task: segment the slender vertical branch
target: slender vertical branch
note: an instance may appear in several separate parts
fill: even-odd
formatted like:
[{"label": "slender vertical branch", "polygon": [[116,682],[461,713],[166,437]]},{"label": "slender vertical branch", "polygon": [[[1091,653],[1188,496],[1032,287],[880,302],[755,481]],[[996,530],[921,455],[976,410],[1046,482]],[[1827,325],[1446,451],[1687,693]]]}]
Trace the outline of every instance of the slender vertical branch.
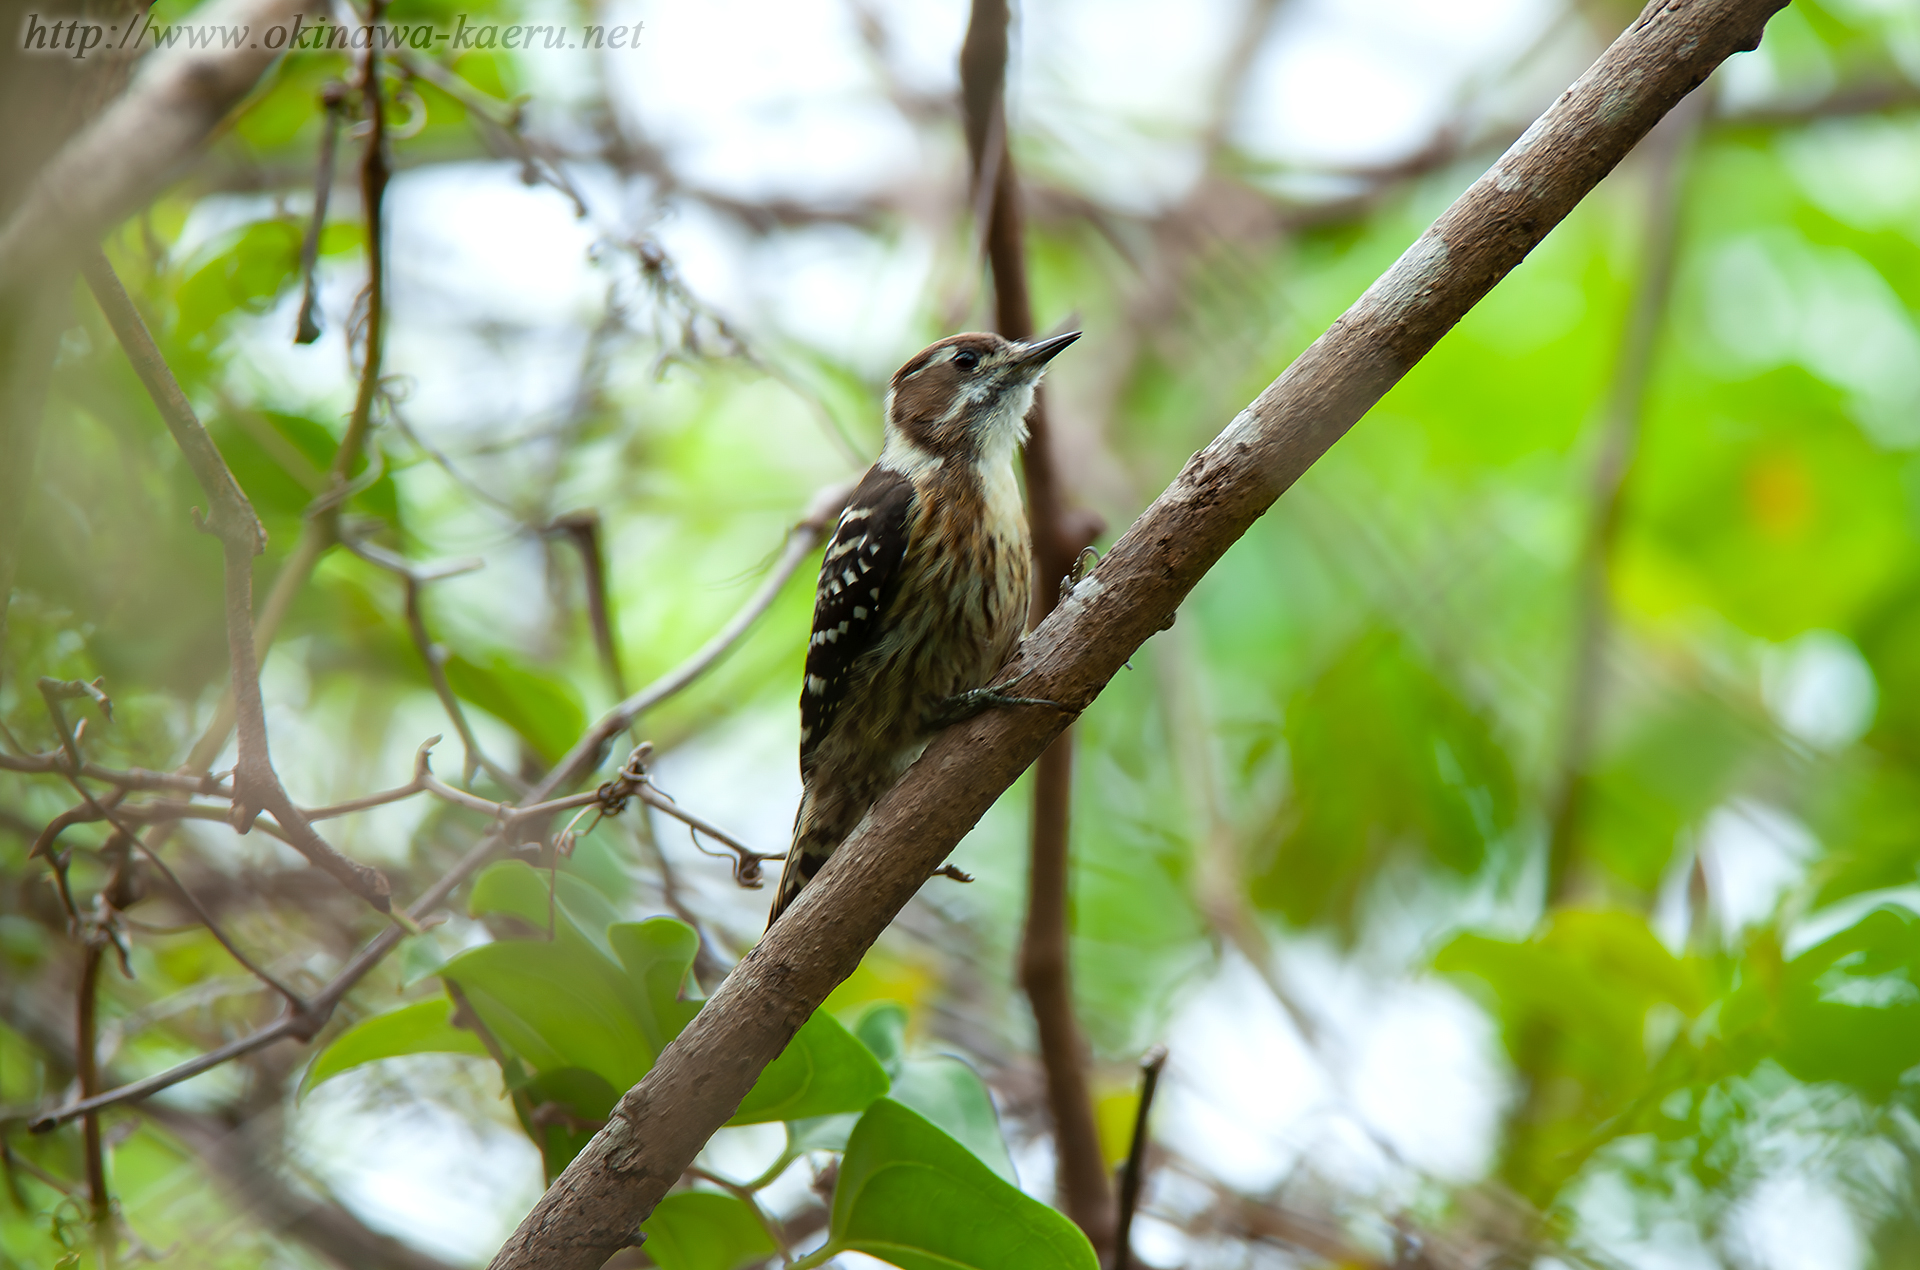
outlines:
[{"label": "slender vertical branch", "polygon": [[1141,1084],[1129,1155],[1123,1167],[1119,1198],[1119,1212],[1112,1270],[1131,1270],[1130,1235],[1145,1167],[1145,1158],[1149,1140],[1149,1117],[1158,1082],[1168,1057],[1165,1046],[1155,1046],[1141,1061]]},{"label": "slender vertical branch", "polygon": [[335,157],[346,97],[346,85],[331,80],[322,90],[321,99],[326,115],[315,179],[313,211],[303,243],[301,255],[302,298],[296,324],[296,344],[312,344],[320,337],[321,329],[315,316],[317,260],[335,173]]},{"label": "slender vertical branch", "polygon": [[[1114,1232],[1113,1199],[1099,1144],[1082,1041],[1072,1010],[1068,905],[1073,732],[1069,729],[1053,742],[1035,766],[1028,906],[1020,954],[1020,980],[1033,1010],[1055,1133],[1061,1196],[1066,1211],[1101,1250]],[[1008,141],[1004,99],[1009,15],[1005,0],[975,0],[960,60],[965,123],[975,175],[975,204],[989,208],[985,244],[993,282],[996,323],[1005,336],[1023,341],[1033,334],[1015,166]],[[1036,394],[1023,459],[1036,570],[1031,622],[1036,625],[1053,609],[1062,579],[1101,527],[1096,518],[1067,513],[1042,390]]]},{"label": "slender vertical branch", "polygon": [[616,698],[623,699],[629,695],[613,629],[613,619],[607,583],[607,567],[602,542],[602,523],[596,510],[586,509],[561,515],[553,521],[551,528],[564,534],[578,552],[582,562],[590,624],[597,652]]},{"label": "slender vertical branch", "polygon": [[[98,981],[105,954],[105,936],[91,933],[85,941],[77,1001],[76,1072],[82,1099],[99,1093],[97,1018]],[[110,1197],[105,1172],[104,1152],[98,1115],[90,1114],[83,1118],[83,1145],[90,1218],[103,1267],[112,1263],[114,1239]]]},{"label": "slender vertical branch", "polygon": [[[355,491],[350,479],[365,450],[383,364],[386,280],[384,199],[391,172],[384,102],[377,50],[368,48],[356,83],[368,121],[368,136],[361,166],[361,185],[369,267],[358,386],[348,425],[327,473],[328,491],[315,500],[297,542],[280,568],[253,625],[252,642],[256,656],[263,656],[322,556],[338,542],[340,512]],[[238,705],[230,689],[215,710],[214,718],[196,741],[185,764],[188,771],[205,773],[224,749],[236,725]],[[374,0],[368,22],[377,28],[385,12],[385,0]]]},{"label": "slender vertical branch", "polygon": [[470,784],[476,772],[483,769],[506,789],[522,793],[525,783],[484,753],[445,672],[445,654],[427,630],[420,596],[426,583],[483,567],[484,562],[474,557],[431,568],[416,568],[409,561],[368,542],[344,534],[340,542],[351,552],[375,566],[402,578],[405,589],[404,613],[411,638],[423,662],[432,685],[463,745],[463,783]]}]

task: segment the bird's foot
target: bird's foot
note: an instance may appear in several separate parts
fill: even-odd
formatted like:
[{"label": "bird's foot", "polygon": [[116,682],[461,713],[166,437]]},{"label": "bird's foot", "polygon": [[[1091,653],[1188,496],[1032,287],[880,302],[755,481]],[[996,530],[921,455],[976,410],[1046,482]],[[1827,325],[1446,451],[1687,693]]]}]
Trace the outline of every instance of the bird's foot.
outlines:
[{"label": "bird's foot", "polygon": [[1024,673],[1007,683],[968,690],[947,698],[931,711],[927,720],[929,727],[937,730],[974,717],[992,708],[1027,706],[1047,707],[1067,713],[1077,713],[1074,707],[1048,699],[1012,695],[1007,691],[1017,686],[1028,675]]}]

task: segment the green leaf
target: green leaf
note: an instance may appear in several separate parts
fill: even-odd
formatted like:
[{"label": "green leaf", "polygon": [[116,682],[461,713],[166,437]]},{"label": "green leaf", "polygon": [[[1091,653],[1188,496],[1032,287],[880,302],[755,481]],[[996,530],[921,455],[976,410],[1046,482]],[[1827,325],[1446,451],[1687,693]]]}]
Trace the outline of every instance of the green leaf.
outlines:
[{"label": "green leaf", "polygon": [[[702,1006],[682,997],[699,939],[692,927],[666,916],[639,922],[608,922],[614,908],[590,885],[561,871],[550,893],[546,875],[517,860],[493,864],[477,878],[468,906],[473,915],[506,915],[544,936],[551,912],[555,939],[509,939],[460,953],[441,972],[461,985],[496,1038],[539,1072],[567,1066],[588,1069],[622,1092],[638,1081]],[[859,1112],[888,1090],[888,1077],[872,1054],[829,1014],[817,1011],[755,1084],[730,1122],[735,1125]]]},{"label": "green leaf", "polygon": [[1639,915],[1612,910],[1562,910],[1533,938],[1518,942],[1465,933],[1436,954],[1434,967],[1446,974],[1468,977],[1490,990],[1486,998],[1502,1024],[1507,1045],[1517,1061],[1528,1062],[1530,1037],[1543,1026],[1564,1042],[1561,1059],[1578,1079],[1597,1090],[1618,1092],[1646,1073],[1651,1058],[1646,1049],[1647,1014],[1657,1005],[1671,1006],[1686,1018],[1698,1017],[1710,1001],[1705,967],[1669,953]]},{"label": "green leaf", "polygon": [[1853,925],[1787,963],[1780,1020],[1783,1035],[1779,1058],[1788,1071],[1803,1080],[1842,1082],[1875,1099],[1887,1099],[1900,1085],[1903,1074],[1920,1064],[1920,916],[1905,908],[1884,904]]},{"label": "green leaf", "polygon": [[617,967],[584,940],[504,940],[467,950],[448,962],[441,975],[462,987],[477,1014],[497,1039],[540,1073],[575,1066],[593,1071],[615,1089],[624,1091],[640,1080],[657,1056],[638,1018],[631,986]]},{"label": "green leaf", "polygon": [[546,762],[553,763],[563,756],[586,727],[586,714],[578,694],[567,684],[525,669],[498,655],[482,665],[456,654],[446,659],[445,670],[449,684],[459,697],[495,716],[525,740]]},{"label": "green leaf", "polygon": [[733,1196],[701,1191],[686,1191],[666,1196],[640,1228],[645,1237],[644,1251],[663,1270],[733,1270],[762,1261],[779,1250],[746,1201]]},{"label": "green leaf", "polygon": [[1017,1185],[1018,1181],[990,1093],[975,1069],[956,1056],[943,1055],[903,1061],[894,1077],[889,1097],[922,1115],[969,1150],[1006,1182]]},{"label": "green leaf", "polygon": [[619,919],[613,905],[592,885],[564,871],[544,872],[518,859],[493,863],[476,878],[468,903],[469,915],[479,917],[491,914],[509,916],[524,924],[531,934],[544,938],[551,918],[558,936],[561,926],[610,958],[613,954],[608,928]]},{"label": "green leaf", "polygon": [[452,1025],[453,1003],[442,997],[410,1004],[363,1020],[340,1034],[312,1062],[299,1090],[301,1095],[345,1071],[375,1060],[416,1053],[449,1053],[486,1056],[487,1052],[477,1034]]},{"label": "green leaf", "polygon": [[827,1012],[817,1010],[774,1062],[765,1069],[728,1124],[739,1125],[808,1118],[862,1110],[887,1093],[890,1084],[886,1073],[871,1052]]},{"label": "green leaf", "polygon": [[919,1114],[888,1098],[869,1107],[848,1142],[833,1200],[828,1250],[863,1252],[906,1270],[1096,1270],[1099,1262],[1086,1238],[1067,1218],[1002,1180],[971,1152]]},{"label": "green leaf", "polygon": [[889,1076],[896,1075],[905,1057],[905,1031],[908,1015],[906,1007],[896,1001],[879,1001],[862,1013],[853,1030],[855,1035],[875,1056]]},{"label": "green leaf", "polygon": [[232,312],[264,313],[297,275],[303,230],[291,220],[264,220],[248,225],[222,240],[219,252],[181,283],[176,294],[179,308],[175,336],[186,341],[204,335]]},{"label": "green leaf", "polygon": [[551,1183],[591,1140],[617,1103],[621,1094],[596,1073],[582,1068],[558,1068],[529,1078],[517,1088],[516,1109],[520,1116],[523,1128],[541,1149],[546,1180]]},{"label": "green leaf", "polygon": [[610,947],[630,978],[640,988],[649,1008],[642,1022],[659,1051],[678,1034],[699,1010],[699,1002],[682,1000],[681,993],[698,950],[699,935],[689,925],[671,918],[659,917],[640,922],[615,924],[606,929]]}]

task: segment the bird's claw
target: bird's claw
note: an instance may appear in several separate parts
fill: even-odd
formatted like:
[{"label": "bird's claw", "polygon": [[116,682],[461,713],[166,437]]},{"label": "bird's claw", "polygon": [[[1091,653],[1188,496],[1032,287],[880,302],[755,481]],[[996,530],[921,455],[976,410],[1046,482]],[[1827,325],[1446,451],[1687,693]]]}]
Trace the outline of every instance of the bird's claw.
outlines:
[{"label": "bird's claw", "polygon": [[1018,678],[1005,685],[991,686],[973,689],[957,694],[940,703],[929,715],[928,722],[930,727],[937,730],[972,718],[992,708],[1027,706],[1047,707],[1067,713],[1076,713],[1073,707],[1048,699],[1010,695],[1000,690],[1018,683]]}]

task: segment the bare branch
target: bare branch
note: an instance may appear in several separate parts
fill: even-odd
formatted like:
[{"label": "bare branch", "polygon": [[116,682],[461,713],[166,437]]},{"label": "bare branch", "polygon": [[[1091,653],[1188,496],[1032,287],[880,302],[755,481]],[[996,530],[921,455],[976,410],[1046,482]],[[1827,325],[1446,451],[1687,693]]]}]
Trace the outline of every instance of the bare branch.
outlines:
[{"label": "bare branch", "polygon": [[601,521],[597,511],[586,509],[565,514],[555,519],[550,528],[564,535],[580,555],[587,597],[589,622],[598,654],[615,696],[622,699],[629,696],[613,629],[613,620],[607,585],[607,568],[602,543]]},{"label": "bare branch", "polygon": [[[1114,1199],[1100,1145],[1086,1069],[1086,1051],[1073,1012],[1067,911],[1074,734],[1066,729],[1036,765],[1033,793],[1028,901],[1019,959],[1019,978],[1033,1011],[1058,1159],[1058,1184],[1065,1210],[1102,1254],[1109,1247],[1115,1227]],[[974,0],[960,63],[966,130],[973,158],[976,211],[988,209],[983,232],[993,283],[997,327],[1007,337],[1023,341],[1033,334],[1016,169],[1008,142],[1004,92],[1009,13],[1006,0]],[[1096,515],[1068,512],[1042,387],[1034,396],[1023,459],[1033,556],[1032,622],[1041,622],[1056,604],[1061,580],[1104,525]]]},{"label": "bare branch", "polygon": [[[1145,640],[1171,623],[1180,602],[1234,541],[1592,189],[1671,107],[1734,51],[1753,48],[1782,0],[1669,0],[1654,6],[1320,338],[1203,450],[1026,642],[1011,668],[1037,697],[1078,705],[1087,704]],[[802,1024],[863,955],[961,837],[1067,723],[1057,710],[997,710],[943,732],[802,893],[793,910],[761,939],[639,1084],[624,1095],[606,1126],[556,1180],[493,1261],[495,1270],[596,1268],[623,1245]]]},{"label": "bare branch", "polygon": [[390,908],[387,880],[378,871],[348,859],[311,828],[282,787],[270,757],[252,621],[252,558],[264,550],[266,534],[211,438],[207,434],[107,261],[97,252],[86,258],[83,270],[92,291],[212,506],[205,527],[219,538],[224,549],[226,618],[235,713],[239,731],[239,754],[234,776],[231,824],[240,834],[249,831],[260,810],[271,810],[294,848],[383,913]]},{"label": "bare branch", "polygon": [[208,499],[211,508],[204,526],[224,542],[240,546],[249,557],[263,552],[268,537],[251,505],[189,403],[132,302],[106,258],[96,250],[82,260],[82,271],[91,292]]},{"label": "bare branch", "polygon": [[[111,822],[125,841],[137,847],[174,887],[175,891],[234,960],[270,988],[279,993],[295,1013],[305,1012],[305,1003],[297,994],[242,953],[197,898],[173,872],[165,862],[122,818],[128,813],[145,809],[138,806],[122,809],[118,815],[114,808],[127,791],[120,787],[106,803],[96,800],[75,774],[85,766],[74,731],[69,728],[58,703],[64,697],[91,696],[111,718],[111,703],[97,685],[75,682],[63,684],[43,677],[39,684],[71,764],[61,772],[95,817]],[[162,803],[153,810],[199,810],[176,803]],[[103,888],[99,902],[104,904],[113,887]],[[116,877],[121,866],[116,864]]]},{"label": "bare branch", "polygon": [[333,80],[323,87],[321,99],[326,113],[314,182],[314,203],[300,258],[302,296],[296,322],[295,343],[304,345],[314,343],[320,337],[321,329],[315,316],[317,261],[335,174],[336,151],[343,118],[346,95],[345,85]]},{"label": "bare branch", "polygon": [[1684,167],[1700,125],[1711,109],[1710,94],[1704,92],[1679,107],[1652,133],[1644,150],[1649,164],[1644,259],[1624,329],[1604,414],[1599,449],[1591,475],[1586,533],[1576,579],[1574,636],[1555,789],[1548,795],[1550,836],[1545,897],[1549,908],[1565,902],[1577,881],[1577,839],[1586,797],[1586,773],[1597,728],[1611,618],[1608,588],[1627,480],[1637,451],[1655,353],[1665,325],[1677,259]]},{"label": "bare branch", "polygon": [[[385,307],[384,195],[391,172],[387,146],[386,117],[377,50],[368,46],[356,84],[370,124],[360,171],[369,266],[359,384],[347,427],[327,473],[328,488],[309,509],[300,537],[282,564],[253,625],[249,658],[256,661],[271,645],[288,611],[323,555],[338,541],[340,516],[346,502],[358,491],[350,478],[366,447],[383,362]],[[243,707],[230,684],[212,719],[195,743],[184,766],[190,771],[205,772],[225,747]],[[368,24],[378,26],[384,9],[384,0],[374,0]]]},{"label": "bare branch", "polygon": [[[159,772],[141,768],[111,769],[92,763],[84,763],[78,772],[80,776],[131,791],[158,791],[228,797],[232,791],[222,780],[205,774]],[[31,774],[61,774],[69,770],[63,755],[42,754],[17,756],[0,753],[0,770]]]},{"label": "bare branch", "polygon": [[1168,1057],[1165,1046],[1155,1046],[1141,1061],[1141,1082],[1129,1155],[1125,1163],[1119,1191],[1119,1213],[1112,1270],[1130,1270],[1131,1262],[1130,1234],[1144,1171],[1149,1135],[1149,1118],[1158,1082]]},{"label": "bare branch", "polygon": [[[97,1015],[99,974],[104,959],[106,939],[103,935],[91,932],[85,942],[81,975],[77,987],[76,1066],[79,1089],[83,1099],[99,1089]],[[115,1236],[112,1219],[112,1202],[106,1179],[103,1144],[97,1115],[87,1115],[83,1123],[83,1151],[91,1222],[102,1265],[112,1265]]]}]

